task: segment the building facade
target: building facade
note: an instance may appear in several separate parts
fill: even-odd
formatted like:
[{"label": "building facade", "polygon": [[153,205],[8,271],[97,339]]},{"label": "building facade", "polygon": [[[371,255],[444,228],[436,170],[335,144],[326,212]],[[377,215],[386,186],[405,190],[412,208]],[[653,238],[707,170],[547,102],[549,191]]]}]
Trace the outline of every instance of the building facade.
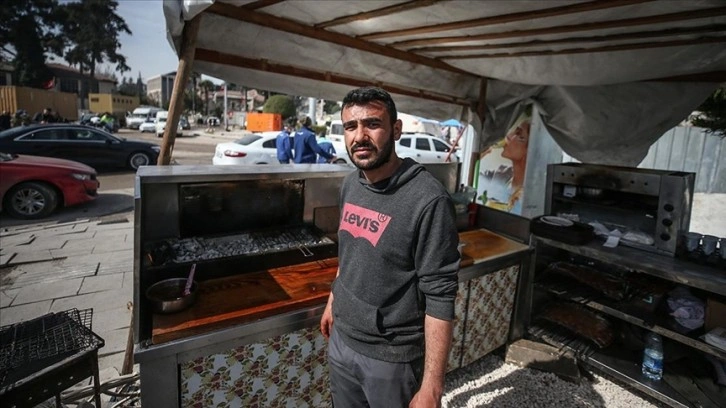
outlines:
[{"label": "building facade", "polygon": [[161,108],[168,109],[172,94],[176,73],[177,72],[172,72],[152,77],[147,80],[147,86],[146,94],[150,102]]},{"label": "building facade", "polygon": [[140,105],[139,96],[129,96],[117,94],[91,93],[89,96],[89,101],[88,105],[91,112],[98,113],[110,112],[117,117],[126,117],[127,112],[131,112]]}]

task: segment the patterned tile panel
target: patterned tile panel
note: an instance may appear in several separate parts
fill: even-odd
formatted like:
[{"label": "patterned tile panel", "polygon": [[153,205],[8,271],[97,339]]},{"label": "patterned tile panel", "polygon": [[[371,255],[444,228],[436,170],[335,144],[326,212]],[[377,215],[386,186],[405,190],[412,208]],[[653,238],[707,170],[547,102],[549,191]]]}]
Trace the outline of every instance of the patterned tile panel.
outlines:
[{"label": "patterned tile panel", "polygon": [[327,366],[327,343],[316,326],[259,342],[238,347],[225,353],[210,355],[180,365],[181,399],[181,406],[186,408],[231,407],[331,407]]},{"label": "patterned tile panel", "polygon": [[458,290],[455,305],[455,312],[452,347],[450,352],[446,371],[448,372],[460,367],[461,351],[464,338],[464,321],[466,304],[469,287],[469,281],[458,283]]},{"label": "patterned tile panel", "polygon": [[466,366],[506,343],[513,311],[519,269],[519,265],[513,265],[482,277],[471,279],[469,307],[464,338],[464,346],[462,366]]}]

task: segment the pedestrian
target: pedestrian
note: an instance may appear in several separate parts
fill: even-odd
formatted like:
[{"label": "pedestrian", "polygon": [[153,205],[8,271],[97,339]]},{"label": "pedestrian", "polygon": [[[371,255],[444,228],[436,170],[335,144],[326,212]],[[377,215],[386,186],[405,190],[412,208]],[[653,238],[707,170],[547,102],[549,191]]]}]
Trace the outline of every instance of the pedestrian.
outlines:
[{"label": "pedestrian", "polygon": [[55,123],[57,122],[55,114],[53,112],[52,108],[48,107],[44,109],[41,119],[41,123]]},{"label": "pedestrian", "polygon": [[100,120],[100,122],[109,133],[110,133],[114,132],[115,124],[114,125],[115,120],[113,116],[107,112],[105,112],[102,116]]},{"label": "pedestrian", "polygon": [[306,117],[302,120],[300,129],[295,133],[294,140],[294,163],[316,163],[317,159],[317,155],[321,155],[328,161],[333,161],[335,156],[321,149],[316,140],[315,133],[311,128],[312,122],[311,117]]},{"label": "pedestrian", "polygon": [[290,138],[292,127],[290,124],[285,124],[282,131],[276,138],[276,142],[277,158],[280,164],[289,164],[291,159],[293,159],[293,155]]},{"label": "pedestrian", "polygon": [[[336,156],[337,152],[331,141],[326,138],[324,133],[321,133],[317,140],[317,142],[321,149],[333,156]],[[327,163],[330,161],[321,155],[318,155],[317,163]]]},{"label": "pedestrian", "polygon": [[11,128],[11,116],[9,112],[10,111],[4,110],[0,116],[0,131],[5,130]]},{"label": "pedestrian", "polygon": [[398,120],[395,104],[387,92],[379,88],[370,87],[352,90],[343,100],[341,116],[347,152],[357,170],[344,178],[340,194],[341,219],[338,232],[339,266],[320,325],[322,333],[328,340],[328,362],[333,405],[337,407],[439,407],[444,389],[444,378],[451,344],[458,271],[460,258],[453,202],[446,190],[424,167],[410,158],[400,159],[393,146],[402,134],[402,121]]}]

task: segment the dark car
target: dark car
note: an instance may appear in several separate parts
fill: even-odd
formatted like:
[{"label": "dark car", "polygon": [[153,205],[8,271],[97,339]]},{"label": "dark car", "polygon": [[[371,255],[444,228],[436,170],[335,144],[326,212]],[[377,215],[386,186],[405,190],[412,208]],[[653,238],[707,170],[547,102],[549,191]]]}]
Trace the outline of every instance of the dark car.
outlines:
[{"label": "dark car", "polygon": [[160,150],[159,146],[150,142],[129,140],[117,137],[101,129],[77,124],[45,124],[16,127],[0,132],[0,151],[8,153],[33,155],[60,158],[80,162],[95,168],[107,168],[124,167],[135,170],[144,165],[152,165],[156,163]]},{"label": "dark car", "polygon": [[181,118],[180,116],[180,124],[182,129],[185,130],[190,130],[191,128],[190,124],[187,118],[182,116]]}]

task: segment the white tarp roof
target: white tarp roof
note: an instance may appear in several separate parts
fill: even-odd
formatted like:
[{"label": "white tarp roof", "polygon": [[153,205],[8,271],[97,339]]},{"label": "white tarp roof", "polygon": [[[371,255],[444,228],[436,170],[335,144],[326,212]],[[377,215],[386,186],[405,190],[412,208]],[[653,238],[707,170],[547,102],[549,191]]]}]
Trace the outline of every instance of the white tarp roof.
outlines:
[{"label": "white tarp roof", "polygon": [[481,1],[314,1],[164,0],[164,10],[170,39],[179,53],[184,24],[199,14],[201,18],[193,70],[231,82],[289,94],[339,101],[351,88],[372,83],[391,91],[400,111],[440,120],[459,118],[480,126],[476,112],[481,93],[486,95],[484,138],[497,138],[521,101],[533,101],[545,113],[544,122],[563,150],[582,161],[630,164],[646,155],[648,146],[667,129],[680,122],[726,78],[726,4],[721,0],[648,1],[638,0],[566,1],[485,0]]}]

